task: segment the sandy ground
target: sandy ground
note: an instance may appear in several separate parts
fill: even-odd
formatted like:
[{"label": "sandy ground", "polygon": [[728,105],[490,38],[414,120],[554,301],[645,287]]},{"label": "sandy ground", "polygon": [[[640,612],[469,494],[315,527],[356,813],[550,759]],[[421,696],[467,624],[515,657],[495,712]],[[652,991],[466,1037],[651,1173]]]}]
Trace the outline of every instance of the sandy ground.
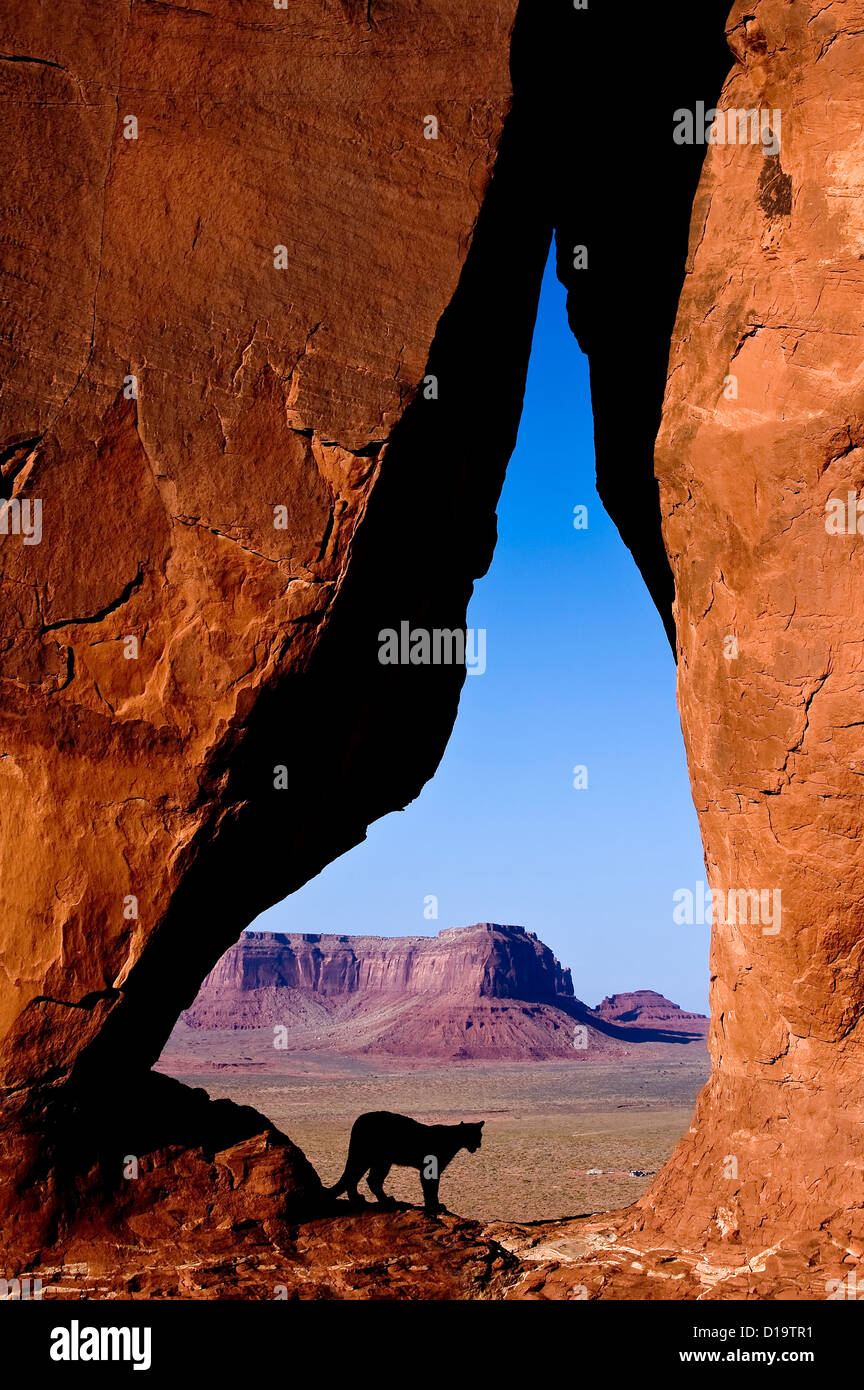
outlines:
[{"label": "sandy ground", "polygon": [[[381,1061],[293,1055],[280,1059],[280,1074],[220,1071],[196,1066],[189,1057],[165,1055],[159,1066],[192,1085],[203,1085],[211,1095],[254,1106],[299,1144],[327,1184],[334,1183],[342,1171],[351,1124],[361,1112],[386,1108],[431,1124],[485,1119],[484,1142],[478,1154],[460,1153],[441,1179],[441,1198],[452,1211],[473,1219],[518,1222],[557,1219],[610,1210],[635,1200],[651,1180],[627,1176],[630,1169],[652,1172],[663,1163],[690,1122],[693,1104],[709,1068],[706,1054],[669,1061],[624,1061],[607,1063],[453,1064],[405,1068]],[[392,1196],[412,1203],[421,1200],[417,1176],[394,1168],[386,1186]],[[235,1033],[234,1057],[243,1052]],[[589,1175],[589,1169],[604,1169],[603,1175]]]}]

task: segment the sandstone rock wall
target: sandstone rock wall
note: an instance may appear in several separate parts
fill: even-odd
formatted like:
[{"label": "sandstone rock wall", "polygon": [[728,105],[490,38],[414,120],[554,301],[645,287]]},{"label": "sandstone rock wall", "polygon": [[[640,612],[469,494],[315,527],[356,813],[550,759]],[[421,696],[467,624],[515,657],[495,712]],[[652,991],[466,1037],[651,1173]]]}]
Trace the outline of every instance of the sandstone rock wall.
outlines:
[{"label": "sandstone rock wall", "polygon": [[[231,0],[201,10],[151,4],[64,6],[59,27],[30,9],[8,3],[0,15],[5,91],[24,151],[7,194],[13,212],[1,442],[14,495],[43,501],[42,544],[3,538],[4,807],[7,860],[2,878],[4,1075],[15,1084],[67,1070],[115,1012],[129,1017],[119,1030],[157,1050],[150,982],[161,974],[163,948],[177,968],[178,1003],[253,913],[360,837],[370,816],[410,798],[435,765],[453,719],[461,672],[450,668],[423,683],[377,665],[377,627],[419,609],[453,627],[491,553],[495,498],[515,424],[547,231],[510,214],[506,176],[493,208],[486,196],[514,99],[507,65],[516,5],[393,4],[375,25],[361,7],[311,0],[252,20]],[[494,426],[475,420],[488,445],[467,474],[473,441],[440,451],[483,371],[466,382],[452,340],[475,330],[472,352],[501,327],[492,314],[474,323],[487,289],[465,274],[481,211],[506,218],[522,262],[507,308],[505,381],[513,386],[512,406]],[[338,648],[339,690],[331,689],[323,636],[375,593],[378,608],[351,650]],[[426,506],[416,533],[378,549],[377,534],[422,492]],[[422,390],[434,343],[444,408],[430,417]],[[410,717],[426,720],[426,737],[409,765],[402,746]],[[82,197],[70,203],[54,180],[73,160]],[[50,271],[67,238],[80,247],[68,277]],[[461,562],[441,581],[437,555],[443,536]],[[425,112],[438,110],[447,138],[424,139]],[[362,790],[330,789],[353,766]],[[290,772],[287,796],[273,786],[280,766]],[[290,269],[276,269],[273,248],[285,245]],[[127,112],[137,118],[137,139],[125,139]],[[50,116],[35,121],[48,82]],[[38,335],[65,334],[49,352]],[[190,925],[205,912],[207,934]]]},{"label": "sandstone rock wall", "polygon": [[703,1027],[706,1021],[703,1015],[684,1010],[655,991],[642,990],[608,996],[592,1011],[599,1017],[614,1022],[654,1027],[689,1030]]},{"label": "sandstone rock wall", "polygon": [[712,930],[711,989],[713,1075],[688,1136],[645,1207],[651,1227],[762,1243],[820,1231],[842,1249],[864,1252],[861,1210],[864,977],[862,973],[862,667],[864,561],[860,534],[828,534],[829,499],[857,497],[864,483],[864,330],[861,313],[864,247],[863,149],[858,113],[864,94],[864,4],[758,2],[734,7],[727,29],[735,60],[719,106],[768,112],[780,149],[767,155],[759,144],[717,144],[709,149],[694,210],[686,280],[676,323],[656,457],[666,546],[675,576],[680,708],[712,889],[757,889],[781,893],[779,918],[722,921]]},{"label": "sandstone rock wall", "polygon": [[267,1043],[256,1051],[256,1065],[265,1071],[283,1064],[285,1052],[495,1061],[564,1060],[572,1063],[630,1057],[669,1058],[703,1050],[708,1019],[683,1011],[650,990],[612,998],[593,1010],[574,997],[570,973],[537,937],[520,927],[488,924],[442,930],[436,938],[387,938],[245,933],[208,975],[192,1007],[184,1011],[160,1059],[160,1069],[173,1075],[206,1074],[215,1054],[224,1057],[224,1030],[259,1030]]},{"label": "sandstone rock wall", "polygon": [[225,955],[203,981],[194,1009],[200,1014],[224,997],[269,988],[300,988],[329,999],[361,993],[460,997],[470,1000],[486,997],[551,1002],[574,995],[570,973],[534,935],[517,927],[480,924],[467,928],[444,929],[435,937],[376,937],[248,932]]},{"label": "sandstone rock wall", "polygon": [[[0,1062],[4,1156],[46,1230],[70,1203],[54,1181],[59,1153],[84,1169],[101,1161],[73,1144],[82,1115],[121,1089],[152,1093],[146,1072],[206,973],[250,919],[363,837],[368,821],[409,801],[435,769],[455,716],[462,668],[386,668],[378,662],[378,630],[403,621],[456,628],[495,544],[495,502],[515,433],[550,223],[524,105],[509,73],[517,1],[391,0],[376,9],[344,0],[298,0],[286,10],[225,0],[195,6],[80,0],[55,9],[3,0],[0,9],[0,83],[6,158],[0,446],[5,491],[43,511],[41,542],[0,535],[0,803],[2,810]],[[126,1141],[120,1132],[104,1142],[115,1176]],[[3,1204],[25,1210],[10,1180]],[[429,113],[441,123],[438,140],[425,138]]]},{"label": "sandstone rock wall", "polygon": [[[672,144],[674,108],[714,103],[730,61],[723,42],[725,1],[705,0],[679,24],[649,8],[516,6],[516,0],[294,0],[287,11],[222,0],[187,6],[140,0],[79,0],[56,7],[1,0],[0,67],[5,177],[0,320],[0,455],[7,533],[0,534],[0,898],[3,1197],[9,1241],[48,1240],[91,1200],[108,1221],[112,1174],[128,1142],[168,1145],[162,1089],[146,1077],[177,1015],[245,924],[363,837],[368,822],[410,800],[436,768],[456,712],[461,670],[381,667],[376,632],[401,622],[455,628],[495,546],[495,502],[517,425],[538,285],[553,224],[574,327],[591,360],[600,492],[640,565],[678,652],[682,719],[712,887],[782,892],[782,928],[719,923],[712,946],[712,1076],[689,1136],[641,1209],[652,1240],[774,1242],[792,1227],[861,1251],[860,633],[857,534],[827,534],[824,504],[860,490],[862,0],[736,3],[727,30],[735,61],[721,104],[782,112],[782,148],[711,146],[698,190],[684,285],[686,229],[705,147]],[[202,1117],[198,1142],[172,1101],[175,1136],[208,1169],[215,1131]],[[102,1132],[117,1085],[136,1077],[148,1099]],[[38,544],[9,527],[41,503]],[[309,1193],[315,1180],[286,1146],[285,1169]],[[588,246],[590,273],[573,269],[572,247]]]}]

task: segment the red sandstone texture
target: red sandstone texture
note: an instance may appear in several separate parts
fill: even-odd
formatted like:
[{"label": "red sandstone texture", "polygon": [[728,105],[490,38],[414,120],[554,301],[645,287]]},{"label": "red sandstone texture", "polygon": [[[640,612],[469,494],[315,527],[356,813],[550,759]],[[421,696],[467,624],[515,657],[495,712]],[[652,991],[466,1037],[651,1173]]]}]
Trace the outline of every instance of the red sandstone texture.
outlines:
[{"label": "red sandstone texture", "polygon": [[[102,1253],[103,1292],[117,1292],[132,1269],[173,1296],[212,1296],[212,1268],[232,1250],[228,1284],[262,1251],[327,1263],[315,1226],[296,1236],[321,1194],[304,1156],[260,1117],[210,1103],[149,1073],[178,1015],[245,924],[363,837],[368,822],[410,800],[436,768],[456,712],[461,670],[381,668],[375,635],[402,622],[456,628],[495,545],[495,502],[516,428],[537,288],[553,224],[575,332],[590,355],[600,491],[640,565],[678,650],[681,715],[712,887],[782,892],[781,931],[738,920],[713,928],[711,1077],[685,1141],[636,1210],[611,1217],[507,1288],[489,1281],[503,1247],[475,1231],[415,1229],[430,1266],[401,1287],[511,1297],[664,1296],[711,1287],[717,1296],[799,1296],[864,1253],[861,1016],[861,563],[857,534],[828,534],[825,503],[861,489],[862,96],[864,3],[772,0],[735,5],[727,30],[735,62],[720,105],[782,112],[781,149],[710,145],[698,193],[679,311],[686,224],[703,150],[672,145],[672,111],[719,91],[724,1],[703,0],[684,25],[685,52],[651,7],[590,7],[574,30],[539,22],[545,62],[514,27],[517,0],[303,0],[253,17],[236,1],[80,0],[51,8],[1,0],[0,73],[5,180],[0,319],[0,473],[13,501],[0,542],[0,767],[4,866],[0,881],[0,1212],[7,1275]],[[366,1297],[387,1289],[398,1217],[360,1215],[333,1236]],[[617,97],[598,114],[589,83],[615,52]],[[452,1274],[451,1243],[478,1249],[484,1279]],[[41,501],[41,539],[30,546],[9,522]],[[571,270],[574,244],[589,244],[591,273]],[[177,1281],[184,1254],[210,1270]],[[343,1297],[350,1276],[314,1282]],[[141,1161],[135,1187],[122,1171],[129,1154]],[[440,121],[438,141],[423,134],[428,112]]]},{"label": "red sandstone texture", "polygon": [[734,8],[728,32],[736,61],[719,106],[783,113],[780,151],[766,156],[759,144],[710,146],[693,216],[687,275],[676,324],[656,459],[666,544],[675,575],[680,708],[712,889],[757,889],[783,894],[779,931],[751,919],[714,926],[711,951],[712,1077],[700,1100],[690,1132],[642,1205],[647,1226],[675,1239],[719,1236],[732,1246],[772,1245],[808,1231],[857,1256],[864,1252],[861,1175],[864,1159],[861,791],[864,610],[860,598],[864,567],[860,534],[828,534],[826,503],[861,491],[864,480],[862,397],[864,250],[861,130],[851,112],[864,94],[864,4],[759,2]]},{"label": "red sandstone texture", "polygon": [[667,1029],[674,1032],[706,1032],[707,1019],[702,1015],[684,1010],[655,991],[640,990],[622,994],[615,994],[604,999],[592,1012],[599,1018],[624,1025],[648,1028],[653,1027]]},{"label": "red sandstone texture", "polygon": [[[518,126],[509,62],[516,3],[395,0],[374,23],[365,4],[294,0],[286,12],[220,0],[193,8],[140,0],[80,0],[51,10],[4,0],[0,10],[0,74],[5,160],[0,435],[4,491],[43,511],[39,544],[9,522],[0,540],[0,726],[4,869],[0,882],[3,984],[0,1000],[2,1238],[23,1254],[64,1238],[90,1205],[110,1224],[135,1191],[123,1178],[124,1157],[172,1147],[161,1090],[148,1075],[178,1014],[245,923],[363,837],[369,820],[409,801],[435,769],[454,719],[464,669],[403,670],[378,663],[378,629],[405,621],[449,629],[463,625],[473,579],[487,568],[495,538],[495,502],[514,437],[549,226],[531,208],[527,142],[517,138],[509,175],[489,194],[508,118]],[[236,1123],[192,1110],[201,1126],[181,1125],[173,1138],[206,1164],[232,1143]],[[318,1198],[317,1178],[283,1137],[282,1195]],[[509,402],[491,423],[467,406],[489,378]],[[480,277],[467,273],[482,211],[493,245]],[[175,1163],[175,1207],[198,1202],[198,1180]],[[489,304],[502,258],[517,260],[506,303]],[[428,112],[440,120],[439,139],[426,139]],[[467,352],[489,368],[466,372]]]},{"label": "red sandstone texture", "polygon": [[206,1051],[206,1038],[195,1035],[213,1029],[257,1029],[280,1034],[274,1062],[282,1050],[464,1060],[590,1060],[620,1056],[660,1057],[704,1046],[708,1019],[684,1011],[650,990],[611,998],[593,1010],[574,997],[570,974],[536,936],[519,927],[484,923],[470,927],[444,929],[435,937],[387,938],[246,932],[206,978],[192,1008],[184,1012],[161,1060],[192,1056]]}]

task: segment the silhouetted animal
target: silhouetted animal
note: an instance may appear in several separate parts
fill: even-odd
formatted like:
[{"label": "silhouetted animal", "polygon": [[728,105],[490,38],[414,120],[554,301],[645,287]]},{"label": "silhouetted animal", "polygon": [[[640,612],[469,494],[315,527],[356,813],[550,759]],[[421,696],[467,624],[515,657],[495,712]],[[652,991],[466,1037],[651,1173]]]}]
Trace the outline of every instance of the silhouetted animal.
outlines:
[{"label": "silhouetted animal", "polygon": [[339,1181],[328,1193],[335,1197],[346,1191],[352,1201],[362,1201],[356,1186],[368,1171],[368,1185],[382,1207],[396,1205],[382,1189],[392,1165],[416,1169],[420,1176],[426,1212],[432,1215],[444,1209],[438,1201],[439,1178],[460,1149],[473,1153],[481,1146],[483,1122],[448,1125],[426,1125],[404,1116],[380,1110],[359,1116],[352,1127],[345,1169]]}]

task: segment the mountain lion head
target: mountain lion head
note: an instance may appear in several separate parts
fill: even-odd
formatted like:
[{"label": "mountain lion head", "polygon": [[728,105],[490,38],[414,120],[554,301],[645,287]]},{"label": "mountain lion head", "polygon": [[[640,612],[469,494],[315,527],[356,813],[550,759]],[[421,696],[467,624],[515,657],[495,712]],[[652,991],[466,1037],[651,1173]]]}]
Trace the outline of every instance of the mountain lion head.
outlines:
[{"label": "mountain lion head", "polygon": [[482,1129],[485,1122],[481,1121],[476,1123],[461,1123],[459,1127],[464,1136],[463,1141],[463,1147],[469,1152],[474,1153],[480,1148],[482,1137]]}]

